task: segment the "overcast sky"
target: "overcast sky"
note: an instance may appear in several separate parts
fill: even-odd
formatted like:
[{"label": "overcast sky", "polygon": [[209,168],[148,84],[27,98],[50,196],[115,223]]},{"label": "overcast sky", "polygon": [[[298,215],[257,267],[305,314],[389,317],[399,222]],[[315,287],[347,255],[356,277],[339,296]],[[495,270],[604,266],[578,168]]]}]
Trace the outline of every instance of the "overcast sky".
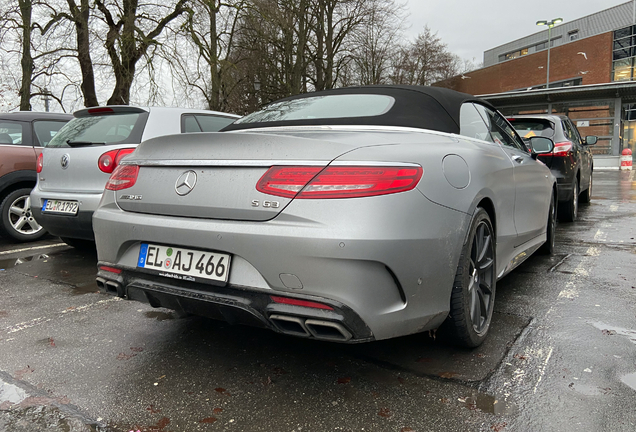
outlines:
[{"label": "overcast sky", "polygon": [[413,39],[426,25],[446,43],[450,51],[466,60],[475,59],[475,63],[482,63],[484,51],[545,29],[536,26],[536,21],[562,18],[566,21],[574,20],[626,2],[623,0],[532,0],[524,2],[513,0],[400,0],[407,2],[409,27],[406,35]]}]

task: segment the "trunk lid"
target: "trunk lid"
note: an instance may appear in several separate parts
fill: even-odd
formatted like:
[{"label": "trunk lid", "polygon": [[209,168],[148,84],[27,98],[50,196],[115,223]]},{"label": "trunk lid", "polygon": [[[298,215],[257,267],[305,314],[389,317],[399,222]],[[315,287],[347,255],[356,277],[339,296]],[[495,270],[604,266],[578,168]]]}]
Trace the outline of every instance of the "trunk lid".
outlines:
[{"label": "trunk lid", "polygon": [[[276,217],[293,198],[270,195],[258,191],[256,187],[259,180],[272,166],[291,166],[310,167],[319,171],[340,155],[362,146],[362,139],[349,140],[324,133],[320,134],[266,133],[217,133],[191,134],[178,137],[179,145],[175,145],[175,136],[158,138],[144,142],[124,163],[140,166],[136,182],[132,187],[115,192],[118,205],[126,211],[174,216],[249,221],[265,221]],[[378,144],[370,140],[366,140],[366,145]]]}]

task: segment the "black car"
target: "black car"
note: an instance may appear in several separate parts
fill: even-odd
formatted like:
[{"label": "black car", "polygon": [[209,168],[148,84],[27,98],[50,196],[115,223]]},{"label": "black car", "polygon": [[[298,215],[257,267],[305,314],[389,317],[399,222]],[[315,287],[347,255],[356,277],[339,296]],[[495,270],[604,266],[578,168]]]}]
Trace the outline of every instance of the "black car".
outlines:
[{"label": "black car", "polygon": [[42,237],[46,232],[33,217],[30,205],[30,192],[36,183],[37,177],[36,169],[37,157],[43,146],[47,144],[62,126],[72,119],[73,115],[33,112],[0,113],[0,235],[4,236],[15,241],[31,241]]},{"label": "black car", "polygon": [[554,149],[551,153],[539,155],[538,159],[545,163],[551,170],[557,181],[559,209],[558,216],[561,221],[570,222],[577,219],[578,203],[590,203],[592,193],[593,157],[589,147],[597,142],[597,136],[587,136],[583,140],[576,127],[568,117],[560,115],[521,115],[507,118],[520,135],[525,139],[535,136],[550,137],[554,142]]}]

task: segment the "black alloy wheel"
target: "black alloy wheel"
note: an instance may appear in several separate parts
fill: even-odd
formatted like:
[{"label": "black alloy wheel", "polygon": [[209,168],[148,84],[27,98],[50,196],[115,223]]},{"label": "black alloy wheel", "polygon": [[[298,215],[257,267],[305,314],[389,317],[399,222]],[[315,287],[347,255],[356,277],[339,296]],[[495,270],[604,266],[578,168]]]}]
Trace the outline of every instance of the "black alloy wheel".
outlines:
[{"label": "black alloy wheel", "polygon": [[562,203],[559,210],[559,219],[565,222],[574,222],[577,218],[578,210],[579,188],[579,184],[578,179],[575,178],[572,188],[572,197],[566,202]]},{"label": "black alloy wheel", "polygon": [[554,191],[551,198],[546,229],[546,242],[539,248],[538,252],[545,255],[552,255],[554,252],[557,220],[556,201]]},{"label": "black alloy wheel", "polygon": [[22,242],[38,240],[46,234],[46,230],[34,219],[31,210],[30,194],[31,188],[22,188],[9,193],[5,198],[0,205],[1,216],[0,233],[1,234],[14,240]]},{"label": "black alloy wheel", "polygon": [[493,312],[496,283],[496,242],[491,221],[486,211],[482,208],[478,208],[472,221],[468,240],[464,246],[456,274],[454,285],[451,296],[450,314],[444,325],[445,330],[449,332],[455,343],[467,347],[475,347],[480,345],[487,335],[490,325]]}]

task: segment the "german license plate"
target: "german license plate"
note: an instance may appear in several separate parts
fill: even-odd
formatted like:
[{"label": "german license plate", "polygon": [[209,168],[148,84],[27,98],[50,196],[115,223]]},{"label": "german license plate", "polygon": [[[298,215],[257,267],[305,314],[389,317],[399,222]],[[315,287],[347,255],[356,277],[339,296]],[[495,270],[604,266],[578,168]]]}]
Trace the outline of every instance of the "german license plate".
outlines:
[{"label": "german license plate", "polygon": [[159,271],[159,275],[175,279],[194,281],[198,278],[226,282],[228,279],[231,255],[214,252],[195,250],[155,244],[141,243],[137,267]]},{"label": "german license plate", "polygon": [[51,199],[45,199],[42,209],[42,212],[49,213],[58,213],[75,215],[78,211],[78,202],[76,201],[55,200]]}]

